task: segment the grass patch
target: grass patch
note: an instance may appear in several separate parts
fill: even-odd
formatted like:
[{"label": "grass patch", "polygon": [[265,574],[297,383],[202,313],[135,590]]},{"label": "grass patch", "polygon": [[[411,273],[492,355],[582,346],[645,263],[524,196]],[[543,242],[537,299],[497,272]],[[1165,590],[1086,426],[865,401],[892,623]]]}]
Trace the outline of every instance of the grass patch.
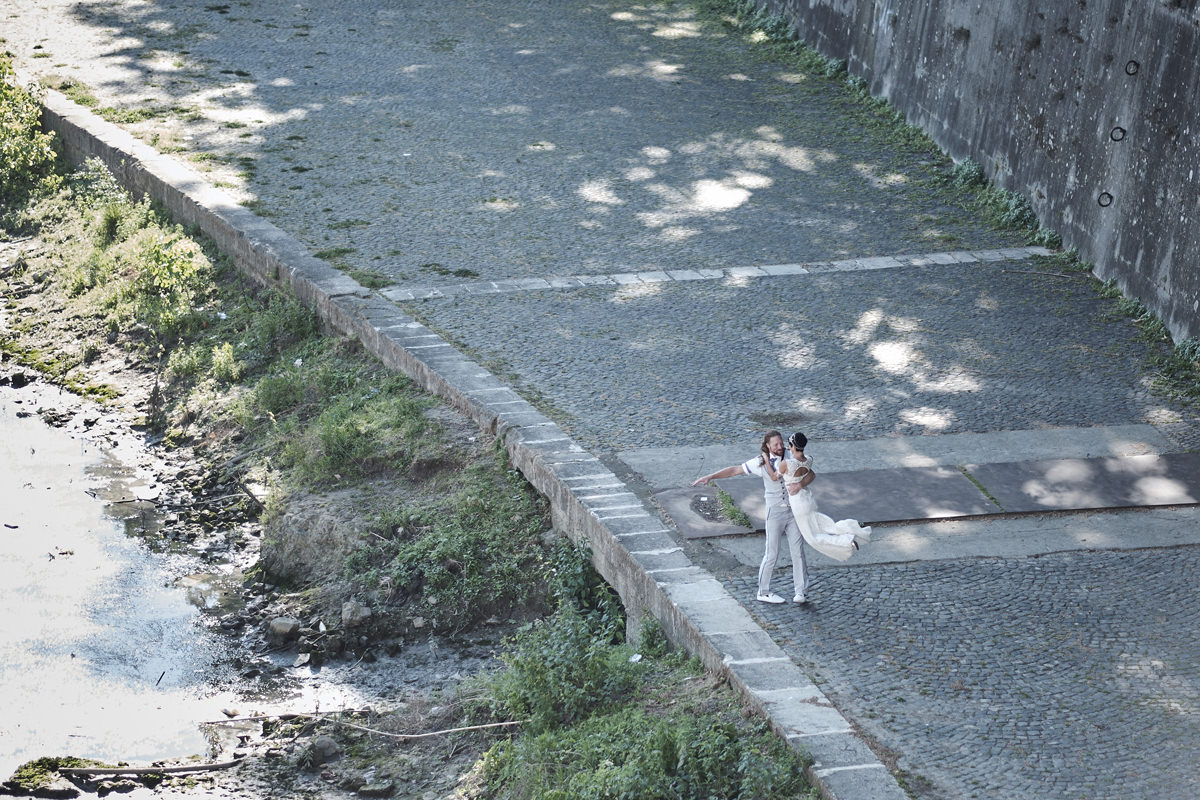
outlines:
[{"label": "grass patch", "polygon": [[372,289],[381,289],[396,283],[390,276],[376,270],[361,268],[348,268],[339,263],[338,266],[343,268],[344,272],[364,287]]},{"label": "grass patch", "polygon": [[448,268],[437,262],[429,262],[421,264],[418,268],[422,271],[444,276],[466,278],[474,278],[479,277],[479,273],[468,268]]},{"label": "grass patch", "polygon": [[386,587],[390,603],[404,605],[407,614],[418,614],[438,630],[458,630],[518,607],[538,605],[546,563],[539,535],[546,528],[546,503],[506,461],[504,454],[497,449],[479,455],[460,472],[446,472],[447,478],[434,478],[437,491],[426,493],[424,501],[401,505],[377,514],[359,548],[346,558],[345,578],[363,591]]},{"label": "grass patch", "polygon": [[753,530],[755,527],[752,521],[747,514],[738,507],[729,493],[717,487],[717,496],[723,516],[732,523]]},{"label": "grass patch", "polygon": [[312,254],[317,258],[332,262],[340,259],[346,256],[357,252],[356,248],[350,247],[340,246],[336,247],[327,248],[316,251]]},{"label": "grass patch", "polygon": [[589,554],[564,543],[558,549],[559,579],[559,605],[552,617],[532,624],[509,641],[503,660],[507,668],[484,681],[484,698],[477,710],[492,719],[525,719],[521,737],[496,743],[482,758],[480,770],[486,796],[512,798],[668,798],[697,797],[763,799],[817,797],[804,778],[801,759],[771,731],[761,718],[746,713],[737,694],[715,677],[706,675],[698,661],[668,651],[659,626],[647,621],[636,647],[620,640],[618,620],[609,618],[590,593],[576,591],[588,581]]}]

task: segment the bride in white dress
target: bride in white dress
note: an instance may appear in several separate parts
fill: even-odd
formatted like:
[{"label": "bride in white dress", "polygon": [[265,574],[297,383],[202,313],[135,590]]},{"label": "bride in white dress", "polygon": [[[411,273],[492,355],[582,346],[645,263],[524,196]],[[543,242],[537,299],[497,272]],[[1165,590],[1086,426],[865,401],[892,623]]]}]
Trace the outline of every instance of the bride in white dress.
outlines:
[{"label": "bride in white dress", "polygon": [[[857,520],[850,519],[835,521],[830,517],[817,511],[816,502],[806,485],[793,494],[788,494],[791,510],[804,540],[817,551],[838,561],[845,561],[859,549],[859,542],[869,542],[871,533],[870,526],[861,526]],[[800,482],[812,471],[814,460],[803,453],[808,441],[803,433],[797,432],[788,439],[790,453],[780,465],[779,472],[774,472],[768,461],[767,467],[773,480],[782,479],[786,485]]]}]

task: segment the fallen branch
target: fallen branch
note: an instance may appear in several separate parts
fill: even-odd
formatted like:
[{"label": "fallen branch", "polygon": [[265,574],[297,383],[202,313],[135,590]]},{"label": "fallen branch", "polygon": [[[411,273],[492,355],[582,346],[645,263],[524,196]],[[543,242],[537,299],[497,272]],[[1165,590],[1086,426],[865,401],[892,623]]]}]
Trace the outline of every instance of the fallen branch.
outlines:
[{"label": "fallen branch", "polygon": [[333,718],[332,714],[345,712],[330,712],[330,715],[325,715],[302,713],[288,713],[276,715],[262,715],[230,718],[221,720],[213,720],[200,724],[223,724],[274,719],[287,720],[299,718],[307,718],[319,721],[326,720],[348,727],[366,732],[391,738],[404,739],[418,739],[459,732],[478,730],[519,725],[530,720],[523,720],[484,724],[413,734],[393,733],[350,723],[340,719]]},{"label": "fallen branch", "polygon": [[187,765],[168,767],[117,767],[113,768],[97,767],[90,767],[60,768],[56,771],[67,776],[109,775],[127,775],[172,774],[205,771],[211,771],[229,768],[240,764],[243,759],[236,759],[231,761],[207,764]]},{"label": "fallen branch", "polygon": [[387,737],[406,740],[424,738],[459,732],[479,730],[524,724],[530,720],[523,720],[468,726],[416,734],[404,734],[387,732],[358,725],[340,720],[334,719],[335,723],[366,732]]},{"label": "fallen branch", "polygon": [[265,509],[264,503],[249,489],[244,481],[238,481],[239,486],[248,497],[261,509]]},{"label": "fallen branch", "polygon": [[212,498],[207,498],[195,501],[190,505],[195,506],[211,505],[220,502],[241,499],[241,494],[230,494]]}]

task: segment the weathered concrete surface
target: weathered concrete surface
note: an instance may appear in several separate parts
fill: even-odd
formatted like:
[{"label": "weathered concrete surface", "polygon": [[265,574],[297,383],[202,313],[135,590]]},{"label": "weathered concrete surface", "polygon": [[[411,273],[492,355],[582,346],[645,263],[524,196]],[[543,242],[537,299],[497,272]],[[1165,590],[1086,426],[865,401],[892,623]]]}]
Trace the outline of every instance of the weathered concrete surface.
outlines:
[{"label": "weathered concrete surface", "polygon": [[1200,199],[1194,189],[1200,168],[1200,18],[1195,3],[1108,0],[1079,4],[937,0],[912,4],[887,0],[762,0],[766,6],[789,17],[803,37],[824,54],[847,61],[851,73],[867,79],[873,94],[883,96],[956,158],[975,158],[999,185],[1028,196],[1042,221],[1095,265],[1095,271],[1150,307],[1167,325],[1177,341],[1200,335],[1200,273],[1193,268],[1200,255]]}]

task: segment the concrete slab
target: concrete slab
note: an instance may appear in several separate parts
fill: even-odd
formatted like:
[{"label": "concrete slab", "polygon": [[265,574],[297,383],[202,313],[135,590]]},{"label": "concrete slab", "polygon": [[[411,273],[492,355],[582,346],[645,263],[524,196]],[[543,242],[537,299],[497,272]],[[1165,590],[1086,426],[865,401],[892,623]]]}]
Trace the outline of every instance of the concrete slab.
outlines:
[{"label": "concrete slab", "polygon": [[[807,452],[816,459],[817,474],[911,467],[953,466],[963,464],[982,464],[1067,458],[1117,457],[1175,452],[1176,447],[1152,425],[1130,425],[1098,426],[903,437],[887,437],[850,441],[812,441]],[[744,461],[757,453],[757,444],[751,439],[742,446],[717,445],[700,447],[647,448],[622,452],[617,457],[643,478],[654,491],[686,486],[697,477]]]},{"label": "concrete slab", "polygon": [[865,471],[853,473],[820,474],[811,486],[819,510],[835,519],[856,519],[866,524],[888,521],[926,519],[938,519],[998,513],[1001,509],[987,498],[960,470],[952,467],[932,467]]},{"label": "concrete slab", "polygon": [[697,488],[676,489],[658,493],[653,496],[671,520],[676,523],[682,536],[689,539],[742,535],[752,533],[753,529],[737,525],[727,521],[710,519],[697,510],[697,505],[707,498],[716,498],[716,489],[711,487],[695,487]]},{"label": "concrete slab", "polygon": [[1014,512],[1195,504],[1200,502],[1200,453],[1184,453],[1095,459],[1061,459],[1003,464],[970,465],[967,470],[984,485],[1005,511]]},{"label": "concrete slab", "polygon": [[[806,555],[810,567],[843,566],[850,568],[868,564],[980,558],[1016,558],[1072,551],[1139,549],[1200,544],[1200,505],[1180,508],[1132,509],[1047,514],[1016,517],[965,518],[874,528],[871,542],[842,566],[809,548]],[[704,541],[733,558],[748,572],[757,569],[763,553],[762,535],[715,538]],[[777,565],[777,575],[788,575],[789,564],[787,547],[783,547]]]},{"label": "concrete slab", "polygon": [[[866,524],[888,521],[949,518],[999,513],[1003,510],[992,502],[959,470],[946,467],[913,469],[879,470],[821,475],[811,487],[820,511],[836,519],[856,519]],[[700,497],[713,495],[714,489],[706,487],[662,491],[654,496],[686,539],[695,539],[751,533],[749,529],[726,522],[709,520],[696,509]],[[734,502],[755,523],[755,530],[762,530],[765,524],[765,510],[761,478],[748,477],[719,480],[713,483],[730,495]]]}]

